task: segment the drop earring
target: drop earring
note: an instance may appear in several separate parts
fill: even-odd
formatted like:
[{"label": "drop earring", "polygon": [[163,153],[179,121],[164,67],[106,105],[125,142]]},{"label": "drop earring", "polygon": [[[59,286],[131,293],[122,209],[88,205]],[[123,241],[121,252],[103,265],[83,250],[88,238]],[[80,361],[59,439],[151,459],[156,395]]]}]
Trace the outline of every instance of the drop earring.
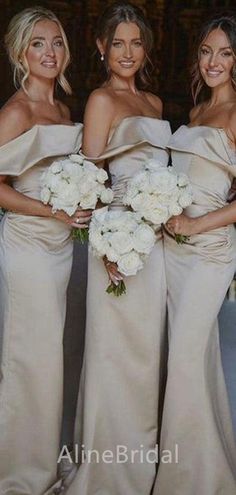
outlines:
[{"label": "drop earring", "polygon": [[101,58],[100,56],[101,61],[104,61],[104,54],[101,54]]}]

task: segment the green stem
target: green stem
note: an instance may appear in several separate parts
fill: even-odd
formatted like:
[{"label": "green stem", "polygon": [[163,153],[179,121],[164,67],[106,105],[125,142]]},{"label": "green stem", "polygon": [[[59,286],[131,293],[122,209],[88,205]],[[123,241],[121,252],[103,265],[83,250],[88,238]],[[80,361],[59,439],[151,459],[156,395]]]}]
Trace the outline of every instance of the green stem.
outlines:
[{"label": "green stem", "polygon": [[117,297],[121,296],[121,295],[126,293],[126,288],[125,284],[123,280],[119,281],[118,285],[117,285],[113,282],[112,281],[108,287],[107,287],[106,291],[108,294],[112,294],[116,296]]},{"label": "green stem", "polygon": [[81,228],[73,228],[71,233],[72,239],[78,241],[82,244],[88,242],[89,237],[89,233],[87,228],[79,229]]},{"label": "green stem", "polygon": [[178,244],[182,244],[185,243],[190,240],[190,237],[185,235],[179,234],[175,234],[175,240]]}]

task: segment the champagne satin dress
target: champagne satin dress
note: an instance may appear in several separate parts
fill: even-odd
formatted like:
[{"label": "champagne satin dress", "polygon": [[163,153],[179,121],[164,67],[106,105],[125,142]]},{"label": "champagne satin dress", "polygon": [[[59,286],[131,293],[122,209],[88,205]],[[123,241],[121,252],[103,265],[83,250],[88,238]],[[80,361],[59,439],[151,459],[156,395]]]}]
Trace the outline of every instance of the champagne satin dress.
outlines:
[{"label": "champagne satin dress", "polygon": [[[192,236],[186,244],[178,245],[170,234],[166,231],[164,237],[164,245],[168,294],[169,334],[169,351],[168,374],[161,434],[161,451],[167,450],[173,451],[178,444],[178,462],[160,463],[153,495],[236,495],[236,449],[222,367],[219,342],[217,317],[236,268],[236,241],[234,225],[229,225],[208,232]],[[226,205],[229,190],[233,179],[236,175],[236,154],[230,147],[225,130],[204,126],[190,127],[182,126],[170,139],[169,146],[172,151],[172,159],[175,169],[188,175],[193,184],[194,196],[193,204],[184,210],[189,216],[196,217]]]},{"label": "champagne satin dress", "polygon": [[[62,414],[63,372],[63,333],[66,305],[66,290],[70,275],[72,258],[72,243],[70,237],[70,227],[54,218],[21,215],[9,211],[4,216],[0,224],[0,330],[2,336],[0,390],[0,495],[42,495],[56,479]],[[40,199],[40,177],[45,168],[60,156],[78,151],[81,141],[81,126],[55,125],[36,125],[30,130],[0,148],[0,174],[11,176],[12,188],[32,198]]]},{"label": "champagne satin dress", "polygon": [[[125,278],[127,293],[118,298],[105,292],[108,284],[108,277],[102,260],[89,256],[86,339],[83,372],[81,380],[75,436],[75,447],[85,454],[76,476],[66,493],[70,495],[149,495],[155,476],[155,463],[148,463],[145,459],[146,453],[156,445],[158,433],[158,420],[159,392],[163,376],[163,349],[165,341],[166,306],[166,288],[162,234],[159,230],[156,244],[143,269],[136,276]],[[99,160],[106,159],[109,164],[112,185],[115,195],[111,208],[122,208],[122,199],[128,179],[139,171],[143,162],[154,157],[167,166],[168,156],[166,146],[171,134],[168,122],[152,118],[135,116],[126,118],[117,126],[111,134],[107,148]],[[101,459],[106,450],[111,452],[108,462]],[[132,450],[138,450],[132,463]],[[92,450],[96,450],[97,454],[88,454]]]}]

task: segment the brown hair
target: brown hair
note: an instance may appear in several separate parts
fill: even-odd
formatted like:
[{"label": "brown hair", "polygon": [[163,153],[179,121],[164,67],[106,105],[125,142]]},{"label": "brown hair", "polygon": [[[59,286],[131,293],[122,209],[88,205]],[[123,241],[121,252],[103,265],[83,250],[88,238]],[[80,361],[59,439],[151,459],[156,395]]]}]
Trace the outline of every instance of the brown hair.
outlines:
[{"label": "brown hair", "polygon": [[67,38],[63,28],[59,20],[53,12],[42,7],[38,6],[27,8],[17,14],[11,19],[5,38],[5,46],[13,69],[14,79],[14,83],[17,89],[20,85],[27,93],[25,83],[29,76],[29,69],[26,58],[26,52],[29,46],[33,30],[36,23],[43,20],[50,20],[56,23],[59,27],[65,48],[65,59],[60,73],[57,78],[57,82],[68,95],[72,93],[70,85],[64,75],[64,73],[70,61],[70,53]]},{"label": "brown hair", "polygon": [[233,15],[227,14],[229,15],[222,15],[211,19],[206,22],[203,26],[198,39],[195,52],[194,62],[192,66],[191,73],[192,79],[191,88],[194,104],[196,104],[198,98],[201,94],[205,100],[206,99],[207,87],[204,81],[200,72],[199,65],[199,57],[200,49],[205,40],[210,33],[214,30],[218,28],[224,32],[228,39],[235,59],[235,63],[232,69],[231,78],[233,87],[236,92],[236,17]]},{"label": "brown hair", "polygon": [[130,22],[134,23],[140,28],[140,35],[143,45],[145,53],[145,60],[137,75],[137,82],[140,86],[145,87],[151,82],[150,73],[153,66],[151,58],[151,54],[153,46],[153,36],[151,27],[143,12],[139,7],[127,2],[114,2],[111,6],[107,7],[100,17],[98,21],[96,33],[96,39],[99,39],[101,42],[106,41],[106,47],[104,56],[104,60],[108,78],[110,78],[110,73],[108,65],[108,59],[110,50],[116,29],[119,24],[123,22],[129,23]]}]

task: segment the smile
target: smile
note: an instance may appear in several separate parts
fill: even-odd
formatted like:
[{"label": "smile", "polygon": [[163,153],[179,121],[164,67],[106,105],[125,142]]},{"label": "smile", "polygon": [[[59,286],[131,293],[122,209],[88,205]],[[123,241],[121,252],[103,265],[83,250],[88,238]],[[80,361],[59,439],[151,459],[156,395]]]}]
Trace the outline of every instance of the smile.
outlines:
[{"label": "smile", "polygon": [[216,77],[220,76],[223,72],[223,71],[216,70],[212,70],[210,69],[206,71],[207,75],[210,77]]},{"label": "smile", "polygon": [[121,67],[126,68],[132,68],[135,62],[133,61],[128,61],[126,62],[120,62]]},{"label": "smile", "polygon": [[55,63],[57,62],[43,62],[42,65],[47,68],[55,68],[57,64]]}]

